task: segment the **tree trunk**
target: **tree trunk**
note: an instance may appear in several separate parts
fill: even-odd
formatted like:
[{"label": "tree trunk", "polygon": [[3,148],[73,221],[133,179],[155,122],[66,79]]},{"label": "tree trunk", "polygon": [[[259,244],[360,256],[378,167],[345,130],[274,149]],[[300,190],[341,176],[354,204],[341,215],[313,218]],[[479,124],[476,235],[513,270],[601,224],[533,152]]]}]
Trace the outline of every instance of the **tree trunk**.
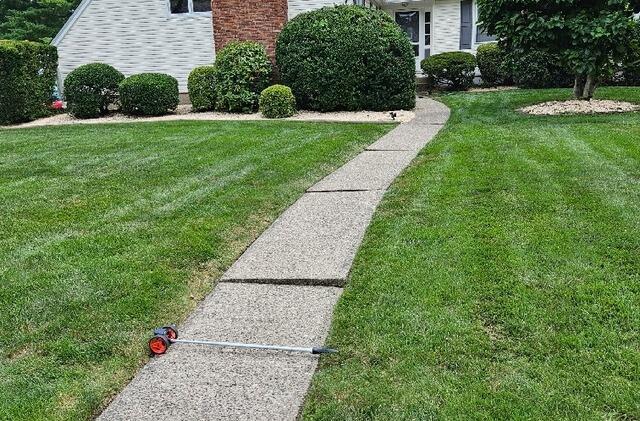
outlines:
[{"label": "tree trunk", "polygon": [[582,75],[576,75],[575,78],[573,93],[574,91],[574,97],[578,99],[582,99],[583,92],[584,92],[586,78]]},{"label": "tree trunk", "polygon": [[588,75],[585,83],[582,95],[582,99],[585,100],[591,100],[593,96],[593,94],[596,88],[596,82],[597,84],[596,78],[592,75]]}]

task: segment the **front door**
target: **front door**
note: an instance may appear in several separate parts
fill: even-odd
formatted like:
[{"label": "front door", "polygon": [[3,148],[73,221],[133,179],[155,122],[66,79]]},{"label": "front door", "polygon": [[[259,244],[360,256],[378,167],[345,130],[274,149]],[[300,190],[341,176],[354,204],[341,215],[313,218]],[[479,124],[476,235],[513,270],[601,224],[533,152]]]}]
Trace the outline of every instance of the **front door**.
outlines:
[{"label": "front door", "polygon": [[409,39],[413,47],[414,54],[416,61],[416,71],[420,71],[420,62],[430,55],[431,45],[431,31],[432,27],[431,20],[431,11],[424,9],[417,9],[413,10],[398,10],[394,12],[395,16],[395,20],[405,33]]}]

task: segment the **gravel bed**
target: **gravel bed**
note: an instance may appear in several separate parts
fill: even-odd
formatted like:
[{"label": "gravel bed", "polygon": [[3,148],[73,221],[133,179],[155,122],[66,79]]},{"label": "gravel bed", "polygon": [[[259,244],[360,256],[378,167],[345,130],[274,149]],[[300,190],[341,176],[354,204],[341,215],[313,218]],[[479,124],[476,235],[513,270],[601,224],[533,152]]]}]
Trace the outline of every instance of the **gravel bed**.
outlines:
[{"label": "gravel bed", "polygon": [[554,101],[537,104],[521,108],[520,111],[527,114],[536,115],[553,115],[576,114],[620,113],[636,111],[640,110],[640,105],[627,102],[608,100],[592,100],[588,101],[582,100],[570,100],[566,101]]},{"label": "gravel bed", "polygon": [[[77,119],[67,114],[61,114],[10,127],[15,128],[80,124],[146,122],[188,120],[206,121],[237,120],[247,121],[268,120],[258,113],[248,114],[239,114],[212,112],[191,113],[191,105],[180,105],[174,114],[157,117],[130,117],[116,112],[103,117],[92,119]],[[394,121],[388,112],[361,111],[357,112],[331,112],[325,113],[306,111],[301,111],[295,116],[281,120],[296,121],[356,122],[384,123],[395,122],[407,122],[414,118],[414,111],[394,111],[397,115]]]}]

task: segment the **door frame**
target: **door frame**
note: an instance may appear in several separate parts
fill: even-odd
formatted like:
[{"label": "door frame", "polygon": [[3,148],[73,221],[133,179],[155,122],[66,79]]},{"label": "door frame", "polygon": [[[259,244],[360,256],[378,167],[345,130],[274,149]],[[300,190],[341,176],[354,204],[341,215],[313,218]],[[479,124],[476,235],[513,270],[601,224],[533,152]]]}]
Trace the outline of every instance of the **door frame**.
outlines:
[{"label": "door frame", "polygon": [[[419,12],[419,31],[418,56],[415,58],[416,62],[416,72],[421,72],[420,62],[426,57],[426,49],[433,51],[433,5],[425,6],[414,6],[410,5],[404,6],[399,5],[389,9],[387,11],[396,22],[396,14],[404,12]],[[426,45],[426,15],[427,11],[430,15],[430,44]]]}]

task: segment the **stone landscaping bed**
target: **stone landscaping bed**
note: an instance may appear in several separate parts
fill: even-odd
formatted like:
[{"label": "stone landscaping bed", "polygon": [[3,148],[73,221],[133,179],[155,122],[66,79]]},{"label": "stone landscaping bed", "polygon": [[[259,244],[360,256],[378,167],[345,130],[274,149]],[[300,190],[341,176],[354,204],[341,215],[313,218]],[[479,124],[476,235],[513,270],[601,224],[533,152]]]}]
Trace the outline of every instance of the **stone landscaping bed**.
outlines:
[{"label": "stone landscaping bed", "polygon": [[636,111],[640,110],[640,105],[629,102],[609,100],[597,100],[593,99],[589,101],[578,100],[558,101],[550,101],[521,108],[520,111],[526,114],[537,115],[552,115],[575,114],[589,114],[612,113],[619,113]]},{"label": "stone landscaping bed", "polygon": [[[259,113],[243,114],[215,112],[205,112],[199,113],[191,112],[191,105],[179,105],[176,113],[157,117],[131,117],[117,112],[104,117],[88,119],[78,119],[64,113],[11,127],[30,127],[77,124],[116,123],[122,123],[152,121],[191,120],[213,121],[228,120],[268,120]],[[294,116],[282,120],[298,121],[358,122],[379,123],[389,123],[395,121],[400,123],[410,121],[414,116],[413,111],[395,111],[396,117],[394,121],[389,112],[368,111],[350,112],[329,112],[325,113],[306,111],[300,111]]]}]

